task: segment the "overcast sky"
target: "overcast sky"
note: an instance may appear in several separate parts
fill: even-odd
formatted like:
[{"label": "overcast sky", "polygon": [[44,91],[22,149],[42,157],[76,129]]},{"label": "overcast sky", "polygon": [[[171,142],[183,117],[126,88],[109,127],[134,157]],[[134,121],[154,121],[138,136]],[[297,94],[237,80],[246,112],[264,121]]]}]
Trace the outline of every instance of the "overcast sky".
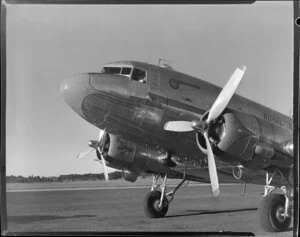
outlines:
[{"label": "overcast sky", "polygon": [[237,93],[285,114],[289,114],[293,101],[293,63],[293,1],[273,2],[258,2],[252,5],[215,5],[145,6],[65,5],[10,5],[7,14],[7,175],[35,175],[48,176],[73,173],[93,173],[102,172],[102,167],[93,160],[93,155],[86,159],[76,160],[77,153],[88,149],[87,142],[98,137],[98,130],[74,113],[64,101],[59,92],[60,85],[63,79],[70,75],[82,72],[99,71],[106,62],[122,60],[136,60],[156,64],[159,58],[169,59],[176,70],[193,75],[223,87],[236,67],[243,64],[248,68]]}]

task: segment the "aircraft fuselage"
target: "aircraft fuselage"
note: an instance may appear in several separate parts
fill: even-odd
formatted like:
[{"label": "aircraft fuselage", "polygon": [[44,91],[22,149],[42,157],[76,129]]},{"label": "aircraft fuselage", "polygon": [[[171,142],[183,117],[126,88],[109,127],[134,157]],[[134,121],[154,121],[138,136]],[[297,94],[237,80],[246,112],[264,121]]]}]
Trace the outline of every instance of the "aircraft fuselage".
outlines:
[{"label": "aircraft fuselage", "polygon": [[[146,83],[142,83],[131,78],[127,75],[118,75],[110,73],[89,73],[76,75],[64,81],[61,88],[64,98],[74,111],[90,123],[101,129],[105,128],[108,133],[118,135],[138,144],[145,144],[158,149],[162,148],[178,157],[188,157],[192,160],[198,161],[205,156],[199,150],[195,141],[195,133],[191,132],[184,133],[168,132],[163,129],[164,124],[168,121],[176,120],[191,121],[198,119],[207,112],[221,90],[221,88],[205,81],[167,68],[140,62],[125,61],[109,64],[110,67],[128,67],[137,68],[146,72]],[[234,95],[229,104],[227,109],[247,114],[247,119],[259,138],[259,141],[266,142],[276,147],[281,151],[283,149],[282,144],[292,139],[292,119],[280,113],[238,95]]]}]

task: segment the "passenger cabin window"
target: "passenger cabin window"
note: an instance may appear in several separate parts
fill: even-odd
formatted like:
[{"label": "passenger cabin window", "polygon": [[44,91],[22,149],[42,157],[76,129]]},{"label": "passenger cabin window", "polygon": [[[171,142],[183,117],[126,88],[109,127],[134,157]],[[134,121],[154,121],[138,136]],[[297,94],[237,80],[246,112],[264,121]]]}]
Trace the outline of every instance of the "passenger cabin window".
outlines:
[{"label": "passenger cabin window", "polygon": [[146,83],[146,72],[142,70],[135,68],[133,70],[131,79],[142,83]]}]

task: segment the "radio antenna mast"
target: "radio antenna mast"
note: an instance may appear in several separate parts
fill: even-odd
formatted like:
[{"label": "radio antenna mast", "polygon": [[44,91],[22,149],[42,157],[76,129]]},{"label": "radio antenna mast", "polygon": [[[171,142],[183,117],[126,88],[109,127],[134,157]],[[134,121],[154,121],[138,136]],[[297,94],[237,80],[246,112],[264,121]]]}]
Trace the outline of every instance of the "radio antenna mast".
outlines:
[{"label": "radio antenna mast", "polygon": [[161,61],[170,62],[172,61],[164,59],[163,58],[159,58],[158,62],[158,66],[160,66]]}]

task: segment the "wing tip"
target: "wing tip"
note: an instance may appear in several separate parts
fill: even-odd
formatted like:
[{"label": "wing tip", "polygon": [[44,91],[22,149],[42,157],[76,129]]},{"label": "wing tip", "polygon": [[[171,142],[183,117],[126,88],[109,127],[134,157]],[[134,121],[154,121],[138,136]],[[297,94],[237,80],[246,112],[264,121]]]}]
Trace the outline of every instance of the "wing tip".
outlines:
[{"label": "wing tip", "polygon": [[247,68],[245,65],[242,65],[238,68],[242,71],[245,72]]}]

